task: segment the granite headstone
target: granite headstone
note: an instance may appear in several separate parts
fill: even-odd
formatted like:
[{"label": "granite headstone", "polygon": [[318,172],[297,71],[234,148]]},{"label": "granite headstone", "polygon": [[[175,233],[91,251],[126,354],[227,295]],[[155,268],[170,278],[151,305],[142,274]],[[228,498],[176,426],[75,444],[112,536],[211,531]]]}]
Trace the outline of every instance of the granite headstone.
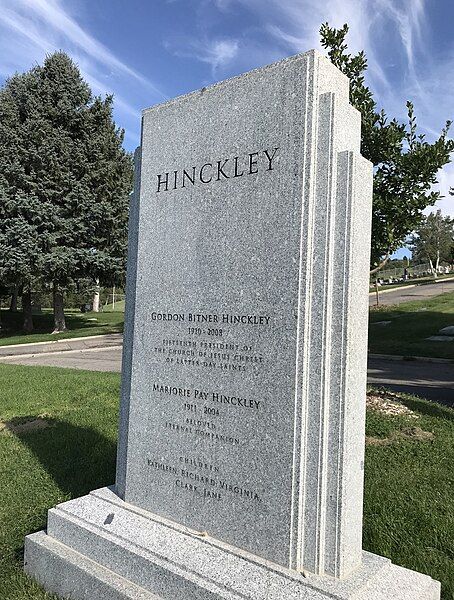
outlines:
[{"label": "granite headstone", "polygon": [[348,79],[317,52],[308,52],[143,111],[142,144],[136,156],[136,186],[131,210],[126,323],[116,486],[64,504],[49,512],[48,531],[27,537],[26,568],[48,589],[72,598],[258,599],[385,598],[437,599],[440,586],[428,577],[393,566],[389,561],[361,551],[369,258],[373,166],[360,156],[360,114],[350,106]]}]

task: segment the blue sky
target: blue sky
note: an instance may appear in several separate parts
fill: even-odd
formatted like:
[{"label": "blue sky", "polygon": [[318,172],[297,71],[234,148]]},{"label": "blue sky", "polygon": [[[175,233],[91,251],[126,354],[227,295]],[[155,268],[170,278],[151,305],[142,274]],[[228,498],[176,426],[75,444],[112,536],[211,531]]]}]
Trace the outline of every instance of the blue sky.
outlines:
[{"label": "blue sky", "polygon": [[[139,141],[140,111],[148,106],[287,56],[319,46],[318,28],[324,20],[335,26],[348,22],[350,26],[349,44],[352,51],[365,50],[369,60],[368,82],[374,91],[379,104],[392,116],[404,119],[406,98],[414,102],[419,122],[430,139],[438,132],[448,118],[454,118],[454,4],[453,0],[29,0],[0,0],[0,82],[16,71],[23,71],[42,61],[46,54],[58,49],[67,51],[77,63],[96,94],[113,93],[115,97],[115,116],[117,123],[126,129],[125,146],[133,150]],[[450,186],[454,186],[454,168],[451,164],[440,174],[440,188],[446,197],[438,205],[445,213],[454,215],[454,198],[447,195]]]}]

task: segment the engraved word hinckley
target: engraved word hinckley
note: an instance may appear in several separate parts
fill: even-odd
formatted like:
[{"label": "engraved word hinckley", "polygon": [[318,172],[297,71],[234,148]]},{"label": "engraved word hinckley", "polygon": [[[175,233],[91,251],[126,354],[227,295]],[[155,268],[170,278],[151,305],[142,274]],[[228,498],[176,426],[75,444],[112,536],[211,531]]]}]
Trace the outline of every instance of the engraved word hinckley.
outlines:
[{"label": "engraved word hinckley", "polygon": [[195,166],[185,169],[172,171],[157,175],[157,192],[173,190],[180,188],[184,188],[197,183],[208,184],[214,181],[219,181],[225,179],[232,179],[265,171],[271,171],[274,167],[274,162],[278,155],[279,147],[273,148],[218,160],[214,162],[207,162],[199,167]]}]

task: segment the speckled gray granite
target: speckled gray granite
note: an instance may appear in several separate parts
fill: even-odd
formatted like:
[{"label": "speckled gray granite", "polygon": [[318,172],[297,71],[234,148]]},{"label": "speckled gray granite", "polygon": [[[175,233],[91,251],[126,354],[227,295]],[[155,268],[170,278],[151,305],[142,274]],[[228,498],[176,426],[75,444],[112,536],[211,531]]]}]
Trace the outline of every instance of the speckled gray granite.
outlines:
[{"label": "speckled gray granite", "polygon": [[47,580],[66,561],[75,586],[72,598],[86,598],[85,581],[96,579],[86,564],[81,565],[69,555],[57,562],[59,544],[139,588],[135,597],[151,592],[162,598],[314,599],[325,598],[437,598],[438,585],[425,576],[402,570],[381,558],[363,554],[361,549],[369,258],[373,167],[360,156],[360,114],[348,104],[348,79],[317,52],[307,52],[144,111],[141,149],[136,155],[137,173],[130,228],[125,338],[116,493],[106,491],[65,504],[50,512],[48,534],[27,539],[27,569],[52,590],[66,594]]},{"label": "speckled gray granite", "polygon": [[49,511],[47,535],[42,532],[26,537],[26,570],[38,579],[46,588],[64,597],[80,600],[154,599],[169,600],[305,600],[437,600],[439,596],[439,584],[427,576],[392,565],[389,560],[367,553],[362,554],[362,566],[344,580],[298,573],[227,545],[206,535],[198,535],[186,528],[121,501],[111,489],[104,488],[84,497],[64,503]]},{"label": "speckled gray granite", "polygon": [[136,277],[127,297],[135,309],[128,319],[121,432],[117,482],[119,494],[128,502],[284,566],[342,577],[360,565],[366,369],[367,271],[369,258],[372,166],[359,156],[361,116],[348,104],[348,80],[325,58],[312,52],[292,58],[146,110],[143,117]]}]

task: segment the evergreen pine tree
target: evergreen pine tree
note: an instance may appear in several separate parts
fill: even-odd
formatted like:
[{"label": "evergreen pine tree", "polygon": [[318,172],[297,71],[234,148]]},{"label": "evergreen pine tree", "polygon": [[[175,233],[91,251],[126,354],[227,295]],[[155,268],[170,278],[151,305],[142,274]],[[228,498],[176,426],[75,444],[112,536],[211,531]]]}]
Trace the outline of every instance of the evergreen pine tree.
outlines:
[{"label": "evergreen pine tree", "polygon": [[36,134],[30,116],[35,113],[33,95],[35,82],[31,74],[14,75],[0,91],[0,280],[3,286],[10,286],[22,291],[22,301],[24,316],[24,331],[31,332],[33,328],[31,309],[31,293],[32,283],[39,277],[42,254],[41,235],[46,218],[45,211],[46,207],[42,205],[36,192],[36,185],[31,175],[34,157],[31,143],[25,143],[25,139],[32,140]]},{"label": "evergreen pine tree", "polygon": [[[18,112],[23,122],[16,144],[24,148],[19,155],[17,170],[24,175],[18,187],[30,206],[23,216],[29,239],[35,237],[36,276],[53,287],[54,332],[63,331],[66,327],[63,304],[64,290],[81,278],[110,279],[121,277],[125,266],[125,243],[128,209],[128,193],[132,185],[132,160],[122,147],[123,131],[116,128],[112,118],[112,97],[94,98],[88,85],[82,78],[77,67],[65,53],[58,52],[46,58],[43,66],[38,66],[22,77],[27,91],[19,98],[12,94]],[[17,208],[17,195],[12,193],[18,181],[13,176],[3,192],[11,215]],[[19,247],[10,241],[8,255],[13,257]],[[5,84],[8,91],[14,78]],[[18,231],[19,225],[16,218],[14,231]]]}]

